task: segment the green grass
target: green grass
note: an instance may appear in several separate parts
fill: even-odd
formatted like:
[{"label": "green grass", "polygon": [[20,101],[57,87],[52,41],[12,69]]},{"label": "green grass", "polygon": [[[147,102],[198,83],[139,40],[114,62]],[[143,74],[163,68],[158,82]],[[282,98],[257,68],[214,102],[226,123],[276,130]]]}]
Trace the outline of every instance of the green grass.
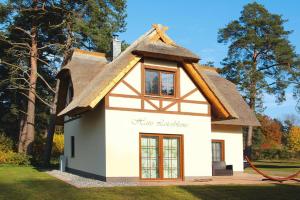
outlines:
[{"label": "green grass", "polygon": [[16,200],[23,199],[52,199],[56,200],[63,199],[106,199],[104,200],[117,199],[123,200],[130,199],[149,199],[153,200],[158,199],[170,200],[185,199],[203,199],[207,200],[214,199],[270,199],[274,200],[279,199],[300,199],[300,184],[287,185],[287,184],[260,185],[242,186],[235,185],[219,186],[176,186],[154,187],[125,187],[103,188],[78,189],[52,177],[47,174],[32,167],[24,167],[2,166],[0,169],[0,199]]},{"label": "green grass", "polygon": [[[300,161],[298,160],[290,161],[292,160],[270,160],[272,161],[266,160],[261,160],[259,161],[253,162],[255,166],[261,170],[266,172],[267,174],[281,176],[285,176],[296,172],[300,170]],[[251,168],[247,168],[245,171],[249,173],[255,173]]]}]

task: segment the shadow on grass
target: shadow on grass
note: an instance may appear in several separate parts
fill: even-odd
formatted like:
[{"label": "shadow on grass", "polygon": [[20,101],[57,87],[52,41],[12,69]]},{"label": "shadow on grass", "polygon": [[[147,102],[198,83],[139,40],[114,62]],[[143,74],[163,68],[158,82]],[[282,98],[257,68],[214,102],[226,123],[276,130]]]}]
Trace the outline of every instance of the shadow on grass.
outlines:
[{"label": "shadow on grass", "polygon": [[26,180],[22,180],[11,182],[6,182],[0,183],[0,199],[11,199],[15,200],[24,199],[106,199],[104,200],[113,199],[143,199],[148,200],[161,199],[165,200],[190,199],[201,199],[205,200],[226,199],[241,199],[246,200],[250,199],[261,200],[259,199],[270,200],[284,199],[295,200],[300,199],[300,184],[288,185],[283,184],[261,185],[257,185],[243,186],[239,185],[203,186],[178,186],[156,187],[124,187],[102,188],[78,189],[55,179],[51,180],[48,179],[42,180],[35,178],[27,178]]},{"label": "shadow on grass", "polygon": [[180,186],[181,188],[190,193],[195,197],[199,199],[207,200],[222,199],[240,199],[244,200],[251,199],[260,200],[258,199],[268,200],[287,199],[292,200],[300,199],[300,184],[298,185],[272,184],[274,185],[249,185],[251,186],[246,185],[242,186],[243,185],[209,186]]}]

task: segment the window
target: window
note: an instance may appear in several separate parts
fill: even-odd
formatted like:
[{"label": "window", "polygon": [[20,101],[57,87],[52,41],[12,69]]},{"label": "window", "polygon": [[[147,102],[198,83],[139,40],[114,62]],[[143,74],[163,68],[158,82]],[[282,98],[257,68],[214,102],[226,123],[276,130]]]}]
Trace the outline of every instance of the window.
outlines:
[{"label": "window", "polygon": [[71,156],[72,158],[75,157],[75,137],[73,136],[71,136]]},{"label": "window", "polygon": [[178,179],[182,177],[182,160],[181,156],[182,142],[182,137],[179,135],[172,135],[150,134],[141,134],[140,141],[140,175],[142,179]]},{"label": "window", "polygon": [[66,107],[69,103],[70,105],[70,103],[73,99],[74,94],[73,93],[73,87],[71,82],[70,82],[67,89],[66,103]]},{"label": "window", "polygon": [[222,140],[213,140],[212,143],[212,160],[213,162],[224,161],[225,154],[224,149],[224,141]]},{"label": "window", "polygon": [[145,94],[149,95],[166,96],[175,96],[175,72],[169,71],[163,71],[150,69],[146,69],[145,72]]}]

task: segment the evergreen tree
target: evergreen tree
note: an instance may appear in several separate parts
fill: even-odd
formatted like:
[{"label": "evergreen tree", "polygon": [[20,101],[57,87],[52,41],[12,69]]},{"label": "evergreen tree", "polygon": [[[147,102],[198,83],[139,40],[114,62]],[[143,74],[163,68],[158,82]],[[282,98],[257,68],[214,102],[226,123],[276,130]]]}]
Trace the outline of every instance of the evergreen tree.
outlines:
[{"label": "evergreen tree", "polygon": [[[20,151],[27,151],[34,139],[35,129],[40,128],[41,130],[46,128],[46,121],[49,117],[49,108],[51,108],[51,116],[55,116],[56,112],[55,105],[53,102],[55,91],[55,75],[58,67],[61,63],[66,64],[74,47],[100,51],[107,53],[110,51],[110,45],[113,33],[124,31],[125,25],[126,9],[126,3],[124,0],[104,1],[100,0],[76,1],[51,1],[27,0],[17,1],[9,0],[0,4],[0,11],[1,29],[0,42],[1,48],[0,52],[1,60],[0,71],[1,69],[0,92],[0,108],[1,114],[9,111],[10,115],[18,116],[14,124],[19,124],[19,126],[13,126],[20,131]],[[55,117],[50,118],[50,134],[54,131]],[[0,125],[5,121],[2,116]]]},{"label": "evergreen tree", "polygon": [[[294,48],[287,38],[291,31],[286,31],[283,26],[286,21],[279,15],[270,13],[264,6],[254,2],[246,5],[242,10],[240,18],[229,23],[226,27],[219,30],[218,37],[218,42],[226,44],[229,44],[227,57],[222,62],[223,66],[221,72],[225,77],[236,84],[252,110],[255,111],[263,105],[262,99],[264,93],[273,94],[276,98],[277,102],[281,102],[285,100],[285,90],[288,85],[288,79],[290,75],[294,56]],[[252,140],[252,129],[251,125],[248,129],[246,148],[246,154],[250,155]]]},{"label": "evergreen tree", "polygon": [[[59,12],[63,19],[61,24],[66,40],[63,49],[63,60],[62,65],[66,64],[70,58],[72,50],[75,47],[89,50],[93,50],[108,53],[111,51],[112,36],[116,33],[121,32],[125,30],[126,6],[126,0],[111,0],[107,1],[99,0],[89,0],[87,1],[55,1],[54,8]],[[52,103],[50,120],[49,121],[46,144],[44,155],[44,165],[48,166],[50,162],[51,152],[55,127],[56,115],[56,104],[59,85],[59,81],[57,79],[55,96]]]}]

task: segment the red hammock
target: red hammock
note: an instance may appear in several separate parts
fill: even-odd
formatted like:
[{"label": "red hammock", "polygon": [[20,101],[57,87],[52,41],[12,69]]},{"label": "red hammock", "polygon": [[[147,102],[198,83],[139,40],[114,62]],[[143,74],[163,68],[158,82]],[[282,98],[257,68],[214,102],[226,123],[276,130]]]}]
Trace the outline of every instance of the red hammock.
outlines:
[{"label": "red hammock", "polygon": [[245,156],[245,158],[251,167],[251,168],[264,177],[268,180],[276,181],[280,182],[289,181],[287,180],[292,180],[300,182],[300,179],[296,179],[300,174],[300,170],[297,172],[286,177],[276,177],[270,176],[264,173],[255,167],[251,162],[247,156]]}]

